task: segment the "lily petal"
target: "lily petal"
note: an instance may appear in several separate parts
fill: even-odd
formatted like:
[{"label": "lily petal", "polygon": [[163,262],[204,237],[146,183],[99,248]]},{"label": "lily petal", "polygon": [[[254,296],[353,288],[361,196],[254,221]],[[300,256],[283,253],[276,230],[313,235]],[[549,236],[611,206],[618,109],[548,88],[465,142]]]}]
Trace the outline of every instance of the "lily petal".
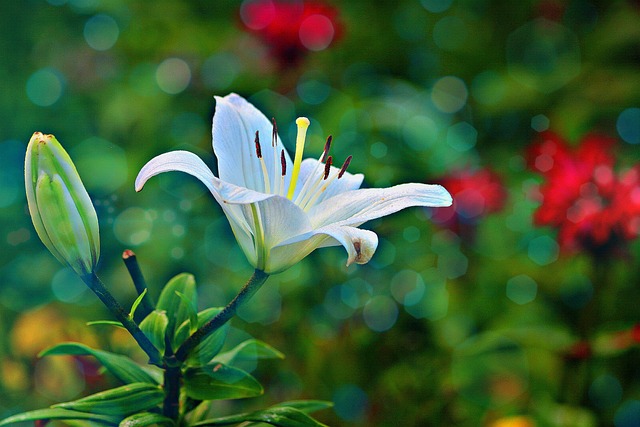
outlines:
[{"label": "lily petal", "polygon": [[440,185],[409,183],[381,189],[362,189],[345,192],[325,200],[311,208],[308,213],[313,226],[317,228],[331,224],[357,226],[367,221],[391,214],[408,207],[417,206],[428,206],[433,207],[450,206],[452,202],[450,194]]},{"label": "lily petal", "polygon": [[185,151],[174,151],[159,155],[149,161],[140,171],[135,182],[135,191],[141,191],[144,185],[150,178],[163,172],[178,171],[187,173],[197,178],[205,184],[222,208],[230,223],[235,236],[243,249],[253,247],[252,230],[249,223],[246,219],[241,207],[238,203],[258,201],[270,196],[245,189],[242,189],[230,184],[225,183],[219,180],[199,157],[193,153]]},{"label": "lily petal", "polygon": [[318,247],[324,247],[342,245],[348,253],[347,266],[353,263],[364,264],[368,262],[374,254],[378,244],[378,237],[373,231],[347,226],[330,225],[294,237],[272,248],[270,268],[276,271],[282,271],[305,257]]},{"label": "lily petal", "polygon": [[[264,114],[243,98],[233,93],[224,97],[215,96],[216,104],[212,127],[213,148],[218,161],[218,169],[221,180],[243,187],[264,193],[265,189],[260,161],[257,157],[255,145],[255,132],[259,132],[262,149],[262,154],[269,176],[270,182],[274,183],[276,179],[280,181],[281,173],[280,155],[284,147],[279,137],[277,137],[276,146],[272,148],[271,141],[273,126]],[[292,163],[288,153],[284,149],[286,166],[288,171],[292,170]],[[285,183],[288,189],[290,174],[287,175]]]}]

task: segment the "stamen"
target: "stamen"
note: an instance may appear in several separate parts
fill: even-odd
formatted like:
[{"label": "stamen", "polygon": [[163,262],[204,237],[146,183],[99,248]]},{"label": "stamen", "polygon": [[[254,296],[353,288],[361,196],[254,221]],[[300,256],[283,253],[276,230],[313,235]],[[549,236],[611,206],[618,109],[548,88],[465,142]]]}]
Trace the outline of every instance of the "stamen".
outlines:
[{"label": "stamen", "polygon": [[281,152],[280,158],[281,162],[281,169],[280,186],[279,186],[277,194],[282,195],[283,195],[284,190],[285,186],[286,166],[286,161],[285,157],[284,148]]},{"label": "stamen", "polygon": [[277,178],[278,174],[278,161],[279,155],[278,157],[277,136],[277,128],[275,118],[272,118],[272,122],[273,124],[271,137],[272,153],[273,160],[272,169],[274,180],[274,185],[273,194],[280,194],[280,180]]},{"label": "stamen", "polygon": [[255,140],[256,154],[258,159],[261,159],[262,157],[261,147],[259,139],[259,131],[256,131],[255,134]]},{"label": "stamen", "polygon": [[[328,179],[327,174],[328,168],[325,167],[324,183],[320,189],[316,191],[314,185],[314,192],[310,192],[313,196],[300,205],[302,209],[306,211],[310,208],[315,204],[322,194],[326,191],[333,181],[342,177],[349,165],[352,159],[352,156],[348,156],[341,168],[339,172],[332,175]],[[327,165],[331,160],[331,155],[328,160]]]},{"label": "stamen", "polygon": [[[299,205],[303,205],[300,202],[311,197],[308,193],[309,188],[312,184],[311,192],[318,186],[322,179],[318,180],[314,178],[318,173],[321,168],[322,163],[326,162],[328,153],[330,149],[332,141],[332,135],[327,138],[323,152],[317,162],[312,172],[308,175],[303,187],[299,192],[294,202]],[[321,179],[323,176],[321,174]]]},{"label": "stamen", "polygon": [[261,147],[259,139],[259,131],[256,131],[255,144],[257,157],[260,161],[263,176],[264,188],[266,193],[271,193],[270,184],[270,179],[267,170],[265,162],[262,156]]},{"label": "stamen", "polygon": [[275,118],[272,118],[272,125],[273,123],[272,132],[272,145],[274,148],[277,144],[277,126]]},{"label": "stamen", "polygon": [[296,148],[293,168],[289,190],[287,196],[290,200],[293,198],[297,182],[301,164],[307,130],[311,122],[306,117],[301,117],[296,120],[296,123],[298,130],[296,141]]},{"label": "stamen", "polygon": [[328,178],[330,171],[330,170],[332,163],[332,156],[329,156],[325,164],[324,171],[324,175],[323,180],[325,180]]},{"label": "stamen", "polygon": [[333,136],[329,135],[326,141],[322,156],[320,160],[320,162],[325,162],[329,152],[331,145],[332,141],[332,137]]},{"label": "stamen", "polygon": [[347,169],[352,159],[352,155],[349,155],[346,159],[341,168],[337,178],[339,179],[343,176]]}]

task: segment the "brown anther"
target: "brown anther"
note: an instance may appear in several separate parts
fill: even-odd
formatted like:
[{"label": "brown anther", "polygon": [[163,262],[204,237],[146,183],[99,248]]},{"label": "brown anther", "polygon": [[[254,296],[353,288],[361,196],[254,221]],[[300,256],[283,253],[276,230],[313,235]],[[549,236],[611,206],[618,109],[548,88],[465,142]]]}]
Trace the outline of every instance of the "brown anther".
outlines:
[{"label": "brown anther", "polygon": [[329,135],[326,141],[322,157],[320,161],[324,163],[327,159],[328,154],[331,146],[332,141],[332,137],[333,136]]},{"label": "brown anther", "polygon": [[282,149],[280,158],[281,162],[281,172],[282,176],[285,176],[286,174],[286,162],[284,150],[283,151]]},{"label": "brown anther", "polygon": [[352,159],[352,155],[349,155],[346,159],[341,168],[338,175],[338,179],[339,179],[343,176],[347,169]]},{"label": "brown anther", "polygon": [[256,154],[258,159],[262,158],[261,148],[259,138],[259,131],[256,131],[255,136],[255,140]]},{"label": "brown anther", "polygon": [[275,147],[277,143],[277,126],[275,118],[272,118],[272,122],[273,126],[272,131],[272,147]]},{"label": "brown anther", "polygon": [[324,171],[324,175],[323,179],[325,180],[328,178],[330,171],[330,170],[332,163],[332,156],[329,156],[326,161]]}]

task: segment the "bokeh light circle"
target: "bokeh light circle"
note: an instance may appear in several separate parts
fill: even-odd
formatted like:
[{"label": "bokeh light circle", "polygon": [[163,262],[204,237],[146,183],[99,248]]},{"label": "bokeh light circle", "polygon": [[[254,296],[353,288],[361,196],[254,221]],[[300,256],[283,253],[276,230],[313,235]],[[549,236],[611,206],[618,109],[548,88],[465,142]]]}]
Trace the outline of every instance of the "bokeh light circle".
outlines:
[{"label": "bokeh light circle", "polygon": [[301,22],[299,32],[299,39],[303,46],[309,50],[314,51],[320,51],[326,49],[331,43],[335,34],[335,30],[331,21],[328,17],[320,14],[315,14],[307,17]]},{"label": "bokeh light circle", "polygon": [[594,405],[600,408],[606,408],[611,407],[617,404],[621,401],[623,394],[623,389],[619,380],[614,376],[607,374],[602,374],[595,378],[588,390],[590,400],[592,401]]},{"label": "bokeh light circle", "polygon": [[90,47],[98,51],[105,51],[114,46],[118,39],[120,31],[119,27],[115,19],[108,15],[104,14],[98,14],[88,19],[84,27],[84,32],[83,32],[85,40]]},{"label": "bokeh light circle", "polygon": [[201,72],[202,80],[207,87],[211,89],[220,90],[228,88],[236,78],[240,72],[241,66],[236,56],[229,53],[220,53],[211,56],[205,60],[201,68]]},{"label": "bokeh light circle", "polygon": [[347,421],[357,421],[363,419],[368,408],[368,398],[365,392],[358,386],[350,384],[346,384],[338,388],[333,394],[334,410],[339,417]]},{"label": "bokeh light circle", "polygon": [[469,150],[475,146],[477,141],[478,132],[472,125],[467,122],[460,122],[449,127],[446,138],[447,144],[452,148],[460,152],[464,152]]},{"label": "bokeh light circle", "polygon": [[560,24],[543,18],[539,18],[525,24],[511,33],[507,39],[507,60],[509,72],[512,78],[525,85],[544,93],[549,93],[565,85],[580,73],[581,66],[581,59],[580,46],[577,36],[569,29]]},{"label": "bokeh light circle", "polygon": [[130,207],[118,215],[114,222],[114,233],[117,239],[124,245],[138,246],[146,242],[151,236],[151,232],[153,224],[151,215],[144,209],[136,207]]},{"label": "bokeh light circle", "polygon": [[189,85],[191,78],[191,70],[188,64],[184,60],[177,58],[168,58],[159,65],[156,71],[156,80],[160,89],[169,94],[177,94],[185,90]]},{"label": "bokeh light circle", "polygon": [[450,8],[454,0],[420,0],[420,2],[425,9],[429,11],[434,13],[438,13],[443,12]]},{"label": "bokeh light circle", "polygon": [[448,16],[439,20],[433,27],[433,39],[435,44],[441,49],[448,51],[454,51],[463,47],[467,41],[468,33],[467,27],[464,21],[458,17],[454,16]]},{"label": "bokeh light circle", "polygon": [[634,399],[625,401],[618,409],[615,413],[614,418],[614,427],[637,427],[640,419],[640,401]]},{"label": "bokeh light circle", "polygon": [[251,30],[260,30],[268,26],[276,16],[276,10],[275,6],[271,0],[244,0],[240,7],[240,17],[243,23]]},{"label": "bokeh light circle", "polygon": [[26,86],[26,93],[30,101],[39,106],[50,106],[56,103],[62,95],[64,87],[64,82],[60,73],[56,70],[50,67],[46,67],[34,72],[27,81]]},{"label": "bokeh light circle", "polygon": [[54,296],[60,301],[67,303],[72,303],[81,300],[88,288],[71,268],[63,268],[54,275],[51,281],[51,289]]},{"label": "bokeh light circle", "polygon": [[128,172],[127,157],[124,150],[106,140],[96,137],[92,137],[85,140],[72,150],[72,156],[85,185],[91,192],[98,192],[104,194],[112,193],[125,183],[128,177]]},{"label": "bokeh light circle", "polygon": [[398,308],[395,302],[387,296],[381,295],[372,297],[363,308],[363,317],[366,324],[372,331],[381,332],[390,329],[396,322],[398,315]]},{"label": "bokeh light circle", "polygon": [[531,118],[531,128],[536,131],[538,132],[542,132],[548,130],[550,125],[550,121],[548,117],[543,114],[539,114]]},{"label": "bokeh light circle", "polygon": [[445,76],[436,81],[432,89],[431,96],[432,101],[437,109],[445,113],[455,113],[464,107],[467,101],[468,95],[467,87],[464,81],[457,77],[453,76]]},{"label": "bokeh light circle", "polygon": [[421,300],[425,292],[425,283],[421,276],[416,272],[412,270],[402,270],[394,275],[390,283],[390,292],[394,299],[399,303],[405,305],[415,305]]},{"label": "bokeh light circle", "polygon": [[640,144],[640,108],[635,107],[631,108],[627,108],[619,114],[616,124],[616,128],[621,138],[626,142],[630,144]]},{"label": "bokeh light circle", "polygon": [[532,302],[536,298],[538,285],[532,278],[524,274],[520,274],[508,280],[506,286],[506,294],[509,299],[517,304],[522,305]]}]

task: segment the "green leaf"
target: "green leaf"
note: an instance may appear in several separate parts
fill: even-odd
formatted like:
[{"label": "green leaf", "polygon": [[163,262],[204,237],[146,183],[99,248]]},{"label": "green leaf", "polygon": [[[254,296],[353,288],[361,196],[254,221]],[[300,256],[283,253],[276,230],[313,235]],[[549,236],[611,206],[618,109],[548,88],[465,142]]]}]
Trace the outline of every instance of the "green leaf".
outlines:
[{"label": "green leaf", "polygon": [[39,357],[55,355],[62,355],[93,356],[110,372],[118,379],[124,383],[146,382],[147,383],[157,384],[154,378],[132,360],[124,356],[90,348],[84,344],[71,342],[59,344],[44,350],[39,355]]},{"label": "green leaf", "polygon": [[158,350],[162,353],[164,352],[166,343],[165,339],[165,335],[168,324],[168,319],[165,311],[158,310],[154,310],[147,315],[142,321],[139,326],[140,328]]},{"label": "green leaf", "polygon": [[244,361],[253,361],[259,359],[284,359],[284,354],[264,342],[254,339],[249,339],[241,343],[231,350],[217,355],[212,361],[230,365]]},{"label": "green leaf", "polygon": [[133,302],[129,315],[130,318],[133,319],[136,311],[138,307],[141,303],[147,292],[147,289],[145,288],[142,293],[138,296],[134,302]]},{"label": "green leaf", "polygon": [[87,420],[99,422],[110,425],[117,425],[122,417],[101,415],[58,408],[50,408],[48,409],[43,409],[17,414],[0,421],[0,426],[22,422],[53,419],[58,420]]},{"label": "green leaf", "polygon": [[292,407],[278,407],[274,407],[249,413],[240,414],[212,419],[207,420],[193,424],[193,426],[220,426],[231,425],[249,421],[251,422],[266,423],[274,426],[285,427],[327,427],[326,425],[319,422],[303,412]]},{"label": "green leaf", "polygon": [[334,406],[333,402],[328,401],[314,400],[295,400],[291,401],[282,402],[273,406],[274,407],[289,407],[294,408],[306,413],[310,413],[316,411],[330,408]]},{"label": "green leaf", "polygon": [[144,410],[150,409],[160,404],[164,398],[164,393],[160,387],[147,383],[133,383],[127,385],[97,393],[71,402],[66,402],[54,405],[53,407],[106,415],[118,415],[123,416],[135,413]]},{"label": "green leaf", "polygon": [[[223,347],[230,325],[231,324],[227,323],[205,338],[189,355],[186,362],[191,365],[203,365],[209,363],[212,359],[220,350]],[[178,348],[188,337],[191,331],[191,324],[190,320],[185,320],[176,331],[174,344],[174,348]],[[223,308],[210,308],[204,310],[197,314],[197,328],[201,327],[210,320],[214,318]]]},{"label": "green leaf", "polygon": [[263,394],[263,388],[257,380],[248,373],[242,370],[224,365],[220,363],[216,363],[200,367],[187,368],[184,373],[184,382],[186,395],[194,399],[203,400],[232,399],[254,397]]},{"label": "green leaf", "polygon": [[[189,314],[190,334],[192,334],[197,329],[198,325],[198,312],[197,314],[195,310],[190,310]],[[177,291],[176,290],[176,295],[182,299],[184,303],[188,305],[188,306],[192,306],[192,304],[186,296],[181,293]]]},{"label": "green leaf", "polygon": [[[196,284],[193,274],[182,273],[172,278],[164,287],[160,295],[156,308],[165,311],[168,319],[167,333],[169,337],[173,337],[178,326],[191,317],[196,313],[197,301]],[[182,295],[178,297],[177,293]]]},{"label": "green leaf", "polygon": [[117,321],[109,320],[98,320],[96,321],[85,322],[87,326],[104,325],[116,326],[117,327],[125,329],[121,322]]},{"label": "green leaf", "polygon": [[143,412],[129,416],[120,422],[119,427],[142,427],[152,425],[159,425],[172,426],[175,424],[173,420],[162,415],[154,413],[147,412]]}]

